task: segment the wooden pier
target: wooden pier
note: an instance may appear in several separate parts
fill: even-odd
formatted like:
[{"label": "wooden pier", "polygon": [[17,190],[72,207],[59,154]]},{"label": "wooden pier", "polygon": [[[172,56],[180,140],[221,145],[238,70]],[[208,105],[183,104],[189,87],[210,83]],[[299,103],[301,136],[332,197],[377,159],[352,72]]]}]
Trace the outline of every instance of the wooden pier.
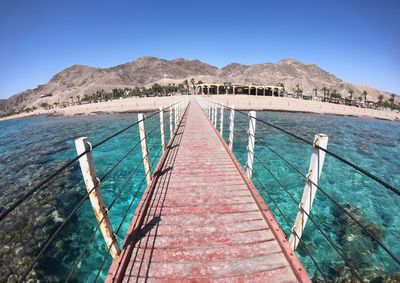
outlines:
[{"label": "wooden pier", "polygon": [[113,262],[105,282],[176,282],[310,282],[308,275],[287,241],[283,232],[266,204],[228,147],[202,111],[196,99],[192,98],[188,107],[175,131],[175,135],[170,141],[137,208],[125,238],[121,253]]}]

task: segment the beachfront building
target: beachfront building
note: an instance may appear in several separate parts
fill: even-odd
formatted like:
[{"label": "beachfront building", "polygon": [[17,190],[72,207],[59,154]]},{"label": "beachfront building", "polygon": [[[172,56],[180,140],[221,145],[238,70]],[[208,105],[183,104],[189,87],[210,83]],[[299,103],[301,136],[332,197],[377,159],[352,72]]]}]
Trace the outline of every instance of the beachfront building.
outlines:
[{"label": "beachfront building", "polygon": [[284,92],[284,88],[280,86],[263,85],[259,85],[236,83],[203,83],[197,85],[197,94],[234,94],[232,95],[239,94],[256,95],[265,96],[283,96]]}]

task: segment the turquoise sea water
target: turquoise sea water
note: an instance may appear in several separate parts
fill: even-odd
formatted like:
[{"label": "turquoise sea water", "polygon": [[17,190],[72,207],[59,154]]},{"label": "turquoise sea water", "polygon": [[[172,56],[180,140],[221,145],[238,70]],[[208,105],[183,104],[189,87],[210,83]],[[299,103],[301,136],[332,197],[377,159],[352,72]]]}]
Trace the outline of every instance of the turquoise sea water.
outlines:
[{"label": "turquoise sea water", "polygon": [[[75,117],[36,117],[0,122],[0,210],[69,159],[75,156],[74,139],[86,135],[93,144],[137,120],[136,114],[116,114]],[[322,132],[329,136],[329,149],[371,171],[396,187],[400,187],[399,169],[400,165],[400,124],[395,122],[325,115],[273,112],[260,113],[256,116],[312,140],[315,133]],[[0,224],[0,281],[12,280],[11,274],[20,274],[26,267],[52,232],[58,227],[85,194],[79,165],[75,165],[41,189]],[[398,212],[400,198],[373,181],[327,155],[321,179],[321,187],[340,203],[353,211],[362,222],[378,234],[395,255],[399,256],[400,218]],[[350,221],[322,194],[318,192],[312,212],[315,220],[363,276],[374,278],[399,272],[399,267],[358,228]],[[64,281],[96,226],[96,222],[89,203],[87,201],[66,226],[29,276],[47,281]],[[101,188],[106,204],[111,204],[120,189],[125,188],[109,212],[113,227],[119,227],[125,213],[130,208],[117,237],[121,243],[131,217],[144,189],[141,151],[138,146],[102,184]],[[255,176],[253,180],[288,236],[291,229],[272,202],[270,196],[285,214],[292,226],[298,207],[256,160],[254,166]],[[258,122],[255,135],[284,156],[305,174],[307,170],[311,152],[311,147]],[[303,239],[304,244],[322,266],[324,274],[330,278],[351,276],[341,259],[309,220]],[[136,126],[94,150],[94,159],[98,176],[102,177],[127,152],[139,141],[138,130]],[[301,196],[305,180],[266,148],[256,142],[256,155],[298,200]],[[92,282],[107,251],[98,231],[72,277],[73,282]],[[245,132],[248,121],[237,113],[234,152],[241,163],[245,165],[247,138]],[[158,116],[145,121],[149,136],[150,158],[152,162],[157,162],[159,149]],[[314,264],[300,246],[298,254],[311,276],[317,278]],[[111,261],[108,257],[99,276],[103,279]],[[228,119],[225,115],[225,129],[228,129]],[[131,176],[134,169],[139,165],[138,170]],[[137,191],[137,199],[131,200]]]}]

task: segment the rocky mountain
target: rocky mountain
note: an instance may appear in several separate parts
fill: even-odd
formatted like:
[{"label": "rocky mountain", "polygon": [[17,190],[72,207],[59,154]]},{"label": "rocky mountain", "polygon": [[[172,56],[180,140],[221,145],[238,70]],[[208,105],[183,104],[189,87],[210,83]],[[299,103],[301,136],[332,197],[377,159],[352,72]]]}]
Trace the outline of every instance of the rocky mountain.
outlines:
[{"label": "rocky mountain", "polygon": [[135,86],[148,86],[154,83],[158,83],[164,85],[170,83],[180,83],[185,79],[201,80],[205,82],[222,82],[245,83],[273,85],[283,83],[287,92],[292,92],[298,84],[305,94],[313,94],[316,87],[320,93],[323,86],[337,90],[344,96],[348,96],[348,89],[353,88],[355,97],[360,96],[364,89],[369,93],[369,99],[376,100],[380,94],[388,98],[390,94],[365,85],[354,85],[347,83],[313,64],[307,64],[291,59],[284,59],[275,64],[269,63],[246,65],[235,63],[230,64],[220,69],[216,67],[197,60],[188,60],[180,58],[172,60],[166,60],[153,57],[141,57],[134,61],[124,64],[109,68],[97,68],[80,65],[74,65],[58,73],[50,79],[48,83],[17,94],[5,100],[0,100],[0,113],[16,107],[31,106],[37,106],[41,103],[45,102],[49,103],[70,101],[70,98],[78,96],[82,97],[86,94],[91,94],[99,90],[109,91],[115,88],[131,88]]}]

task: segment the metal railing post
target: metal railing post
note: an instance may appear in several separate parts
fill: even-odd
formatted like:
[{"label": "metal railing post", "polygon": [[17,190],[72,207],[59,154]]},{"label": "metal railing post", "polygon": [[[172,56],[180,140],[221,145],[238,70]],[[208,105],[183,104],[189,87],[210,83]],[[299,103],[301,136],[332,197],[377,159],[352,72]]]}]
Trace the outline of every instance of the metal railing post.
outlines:
[{"label": "metal railing post", "polygon": [[234,105],[232,105],[231,108],[229,120],[230,120],[229,131],[229,147],[232,152],[233,147],[234,129],[234,115],[235,117]]},{"label": "metal railing post", "polygon": [[173,110],[170,102],[169,104],[169,123],[170,133],[170,137],[169,137],[171,140],[173,133]]},{"label": "metal railing post", "polygon": [[214,108],[214,126],[217,130],[218,115],[218,107],[217,103],[215,103]]},{"label": "metal railing post", "polygon": [[138,114],[139,127],[139,131],[141,143],[142,152],[144,169],[146,176],[147,185],[150,185],[152,179],[151,172],[151,167],[149,159],[149,154],[147,144],[147,139],[144,122],[145,116],[141,113]]},{"label": "metal railing post", "polygon": [[177,121],[177,106],[175,103],[174,108],[174,129],[176,129]]},{"label": "metal railing post", "polygon": [[317,190],[317,188],[314,184],[318,185],[324,162],[325,152],[316,147],[315,144],[324,149],[328,148],[327,147],[328,141],[328,136],[321,134],[316,134],[314,140],[314,146],[313,150],[310,161],[306,182],[301,200],[299,206],[299,210],[295,220],[294,226],[292,227],[292,231],[289,239],[289,243],[294,251],[299,243],[310,213]]},{"label": "metal railing post", "polygon": [[89,194],[89,198],[97,221],[108,249],[113,259],[117,259],[121,252],[116,236],[113,231],[110,219],[109,218],[108,211],[105,206],[100,188],[100,181],[97,177],[91,150],[91,146],[86,137],[82,137],[75,140],[76,151],[78,155],[88,151],[86,154],[79,158],[79,162],[81,169],[87,193]]},{"label": "metal railing post", "polygon": [[207,114],[209,121],[211,117],[211,111],[210,102],[208,99],[207,104]]},{"label": "metal railing post", "polygon": [[248,149],[247,163],[246,172],[250,180],[252,177],[253,169],[254,149],[255,139],[256,115],[256,111],[250,111],[249,114],[249,121],[248,140],[248,144],[247,151]]},{"label": "metal railing post", "polygon": [[181,117],[181,101],[178,101],[177,106],[177,112],[178,110],[177,119],[178,117],[177,121],[178,119],[178,123]]},{"label": "metal railing post", "polygon": [[214,123],[214,112],[215,108],[214,107],[213,102],[211,102],[211,110],[210,114],[211,114],[210,120],[213,126]]},{"label": "metal railing post", "polygon": [[221,105],[220,114],[220,135],[223,136],[223,129],[224,113],[224,107],[225,106]]},{"label": "metal railing post", "polygon": [[165,152],[166,148],[165,135],[164,118],[164,111],[162,106],[160,106],[160,128],[161,140],[161,144],[163,152]]}]

